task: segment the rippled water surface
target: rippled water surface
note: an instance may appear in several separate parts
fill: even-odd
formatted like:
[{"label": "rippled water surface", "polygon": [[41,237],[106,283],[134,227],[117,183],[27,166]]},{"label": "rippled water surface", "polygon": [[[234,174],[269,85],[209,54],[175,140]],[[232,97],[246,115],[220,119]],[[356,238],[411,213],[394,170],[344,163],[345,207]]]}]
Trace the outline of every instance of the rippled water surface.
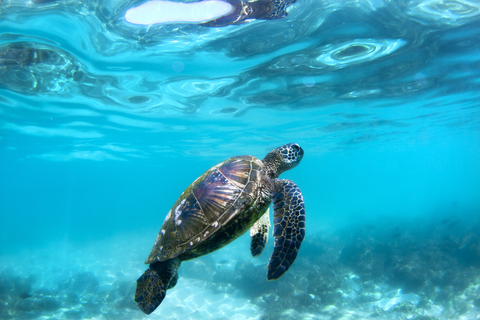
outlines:
[{"label": "rippled water surface", "polygon": [[[307,213],[307,236],[296,263],[280,281],[266,283],[265,271],[272,249],[254,261],[248,254],[248,236],[210,256],[182,265],[179,283],[152,317],[166,319],[472,319],[480,317],[480,6],[479,0],[368,0],[343,1],[297,0],[284,19],[251,22],[219,28],[190,24],[133,25],[124,20],[125,11],[145,1],[0,0],[0,319],[133,319],[144,317],[133,301],[134,286],[165,215],[185,187],[208,168],[233,155],[250,154],[262,159],[269,150],[289,142],[298,142],[306,152],[301,166],[281,176],[295,181],[303,191]],[[264,281],[265,291],[248,283]]]}]

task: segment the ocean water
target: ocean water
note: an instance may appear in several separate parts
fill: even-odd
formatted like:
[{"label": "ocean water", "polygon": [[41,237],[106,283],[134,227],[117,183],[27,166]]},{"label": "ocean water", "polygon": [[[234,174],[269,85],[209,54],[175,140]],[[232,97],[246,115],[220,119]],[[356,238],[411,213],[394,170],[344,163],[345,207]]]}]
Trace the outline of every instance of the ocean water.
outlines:
[{"label": "ocean water", "polygon": [[[285,19],[262,20],[216,28],[180,23],[141,26],[125,22],[125,12],[143,1],[105,0],[9,0],[0,2],[0,319],[443,319],[480,319],[480,2],[476,0],[347,0],[343,1],[297,0]],[[232,156],[250,154],[262,159],[270,150],[289,142],[299,143],[306,153],[300,165],[280,177],[293,180],[302,190],[306,208],[306,236],[295,263],[281,279],[267,283],[266,271],[274,240],[271,235],[264,253],[255,259],[250,256],[248,233],[215,253],[181,264],[179,281],[155,312],[146,317],[133,301],[136,280],[148,266],[144,264],[167,212],[185,188],[210,167]]]}]

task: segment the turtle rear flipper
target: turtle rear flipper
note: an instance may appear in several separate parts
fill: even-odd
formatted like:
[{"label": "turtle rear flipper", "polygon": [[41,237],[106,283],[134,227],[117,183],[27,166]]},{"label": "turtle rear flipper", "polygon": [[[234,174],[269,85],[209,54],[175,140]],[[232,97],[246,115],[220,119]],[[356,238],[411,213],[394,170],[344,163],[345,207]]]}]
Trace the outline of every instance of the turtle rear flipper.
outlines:
[{"label": "turtle rear flipper", "polygon": [[267,209],[267,210],[257,222],[251,227],[250,232],[251,240],[251,244],[250,248],[252,256],[255,257],[259,256],[263,251],[265,247],[268,240],[268,232],[270,224],[269,214],[271,210]]},{"label": "turtle rear flipper", "polygon": [[289,180],[281,179],[276,181],[276,188],[272,195],[274,214],[274,228],[273,235],[275,238],[275,246],[268,267],[267,280],[275,280],[282,276],[289,268],[295,260],[305,235],[305,213],[303,197],[301,191],[295,183]]},{"label": "turtle rear flipper", "polygon": [[180,265],[180,259],[177,258],[169,260],[150,264],[149,268],[144,273],[137,281],[137,285],[135,295],[135,300],[139,308],[146,314],[151,314],[160,304],[166,296],[166,290],[173,288],[176,284],[178,279],[178,269]]}]

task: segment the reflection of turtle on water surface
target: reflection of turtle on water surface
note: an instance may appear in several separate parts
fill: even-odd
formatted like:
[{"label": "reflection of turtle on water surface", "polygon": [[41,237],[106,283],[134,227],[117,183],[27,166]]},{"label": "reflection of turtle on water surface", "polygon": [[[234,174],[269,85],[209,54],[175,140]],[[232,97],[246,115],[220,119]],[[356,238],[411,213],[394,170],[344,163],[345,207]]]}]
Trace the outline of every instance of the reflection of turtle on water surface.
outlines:
[{"label": "reflection of turtle on water surface", "polygon": [[268,266],[267,280],[275,280],[282,276],[294,262],[305,234],[305,214],[303,197],[299,188],[291,180],[277,179],[280,174],[299,165],[304,153],[299,144],[291,143],[275,149],[267,154],[263,161],[251,156],[239,156],[231,158],[211,168],[191,184],[182,194],[168,213],[146,263],[151,265],[137,281],[135,300],[142,311],[149,315],[155,310],[165,297],[166,291],[176,285],[178,277],[178,269],[182,261],[193,259],[212,252],[228,244],[245,233],[250,227],[252,236],[251,251],[253,256],[258,256],[266,245],[269,223],[268,208],[273,200],[275,247]]},{"label": "reflection of turtle on water surface", "polygon": [[219,27],[243,23],[247,20],[251,20],[255,19],[260,20],[274,20],[284,18],[289,14],[286,11],[287,7],[296,2],[298,0],[255,0],[251,1],[241,0],[222,0],[228,3],[234,8],[233,12],[225,16],[201,24],[201,25],[213,27]]},{"label": "reflection of turtle on water surface", "polygon": [[125,13],[125,20],[130,23],[144,25],[148,25],[164,23],[195,23],[209,27],[220,27],[240,24],[254,20],[274,20],[284,18],[288,15],[287,8],[298,0],[203,0],[191,2],[182,2],[166,0],[150,0],[136,7],[128,9]]}]

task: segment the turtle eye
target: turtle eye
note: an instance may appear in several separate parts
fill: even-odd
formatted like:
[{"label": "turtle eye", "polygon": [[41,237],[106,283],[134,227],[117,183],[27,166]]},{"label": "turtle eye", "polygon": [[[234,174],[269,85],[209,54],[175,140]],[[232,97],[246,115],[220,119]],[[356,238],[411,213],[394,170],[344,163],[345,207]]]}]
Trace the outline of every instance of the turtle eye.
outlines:
[{"label": "turtle eye", "polygon": [[291,144],[290,148],[289,149],[289,153],[288,157],[290,161],[300,161],[303,155],[303,151],[299,145],[295,143],[296,144]]}]

